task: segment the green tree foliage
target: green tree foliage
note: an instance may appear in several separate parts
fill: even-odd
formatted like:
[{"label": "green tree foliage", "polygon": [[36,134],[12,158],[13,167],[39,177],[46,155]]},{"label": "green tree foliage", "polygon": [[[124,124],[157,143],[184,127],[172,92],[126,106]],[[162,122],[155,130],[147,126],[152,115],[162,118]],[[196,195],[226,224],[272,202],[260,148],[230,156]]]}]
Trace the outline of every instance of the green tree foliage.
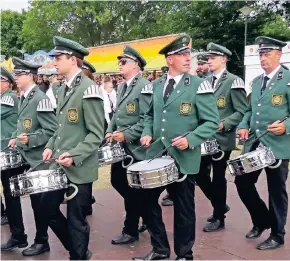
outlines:
[{"label": "green tree foliage", "polygon": [[5,11],[1,11],[1,54],[7,56],[5,57],[16,56],[21,57],[22,55],[20,51],[18,50],[22,50],[23,44],[21,34],[23,22],[25,18],[25,13],[20,14],[20,13],[14,11],[6,10]]},{"label": "green tree foliage", "polygon": [[[184,32],[188,33],[192,38],[192,47],[197,50],[205,50],[208,43],[213,42],[224,45],[234,53],[228,66],[231,71],[240,75],[243,74],[244,38],[245,18],[238,10],[247,4],[256,10],[247,18],[248,24],[247,44],[252,44],[258,35],[267,35],[289,41],[290,2],[286,0],[276,1],[271,0],[265,1],[150,1],[82,1],[70,0],[66,1],[32,0],[30,8],[25,17],[22,29],[22,37],[24,45],[24,49],[31,53],[40,49],[49,50],[53,47],[52,36],[58,35],[75,40],[88,47],[146,38]],[[15,44],[5,41],[7,48],[14,48]],[[12,34],[20,37],[19,31]]]}]

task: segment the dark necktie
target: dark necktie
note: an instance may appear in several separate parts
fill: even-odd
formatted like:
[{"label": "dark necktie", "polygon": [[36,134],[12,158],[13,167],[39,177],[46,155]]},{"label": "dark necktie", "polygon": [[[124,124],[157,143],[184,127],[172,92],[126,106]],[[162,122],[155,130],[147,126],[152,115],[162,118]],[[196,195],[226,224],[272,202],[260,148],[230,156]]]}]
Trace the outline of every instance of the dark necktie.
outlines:
[{"label": "dark necktie", "polygon": [[166,102],[173,91],[174,89],[175,80],[173,79],[169,79],[169,82],[167,86],[166,87],[163,98],[164,102],[165,104]]},{"label": "dark necktie", "polygon": [[65,94],[64,92],[65,96],[67,96],[65,95],[69,92],[69,88],[66,84],[65,87]]},{"label": "dark necktie", "polygon": [[24,95],[21,95],[20,100],[20,107],[22,105],[25,99]]},{"label": "dark necktie", "polygon": [[217,78],[218,77],[213,76],[212,79],[212,88],[215,89],[215,82]]},{"label": "dark necktie", "polygon": [[110,104],[111,110],[113,110],[113,103],[110,97],[109,92],[108,95],[107,93]]},{"label": "dark necktie", "polygon": [[123,87],[122,96],[122,98],[125,94],[127,89],[127,83],[126,81]]},{"label": "dark necktie", "polygon": [[263,81],[263,83],[261,89],[261,94],[264,92],[267,86],[267,83],[270,78],[266,76],[264,76]]}]

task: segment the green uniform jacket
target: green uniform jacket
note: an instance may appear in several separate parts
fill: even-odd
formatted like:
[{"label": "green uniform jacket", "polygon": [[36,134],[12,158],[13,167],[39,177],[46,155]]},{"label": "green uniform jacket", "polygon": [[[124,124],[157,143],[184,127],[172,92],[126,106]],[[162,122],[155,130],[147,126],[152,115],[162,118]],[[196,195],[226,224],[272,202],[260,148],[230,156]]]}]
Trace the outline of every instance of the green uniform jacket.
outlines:
[{"label": "green uniform jacket", "polygon": [[211,76],[213,74],[210,72],[205,73],[204,76],[203,74],[201,78],[207,79],[206,78]]},{"label": "green uniform jacket", "polygon": [[[7,138],[11,137],[12,133],[16,130],[18,107],[18,105],[19,101],[15,93],[13,93],[11,89],[8,89],[8,90],[1,95],[0,94],[1,110],[1,139]],[[8,146],[9,140],[6,140],[1,142],[1,149],[2,149]]]},{"label": "green uniform jacket", "polygon": [[[279,70],[274,76],[267,86],[267,87],[261,96],[261,89],[263,78],[263,74],[255,78],[252,83],[252,89],[251,100],[244,117],[241,123],[239,124],[238,129],[250,129],[248,141],[245,144],[244,151],[245,153],[249,152],[252,146],[252,143],[256,137],[260,137],[263,133],[267,131],[267,126],[278,120],[283,120],[286,116],[290,115],[290,72],[281,67]],[[269,133],[263,136],[260,140],[263,145],[271,148],[277,160],[278,159],[290,159],[290,119],[285,120],[286,129],[286,133],[282,135],[276,135],[272,133]]]},{"label": "green uniform jacket", "polygon": [[[144,117],[149,108],[152,95],[153,91],[152,86],[149,81],[141,77],[141,74],[138,74],[127,88],[126,92],[123,96],[124,83],[119,88],[117,96],[117,108],[107,130],[107,134],[117,130],[121,130],[127,127],[131,126],[131,128],[124,131],[125,141],[125,146],[130,152],[140,145],[140,139],[143,129]],[[135,159],[140,160],[145,160],[145,148],[141,148],[131,153]]]},{"label": "green uniform jacket", "polygon": [[53,83],[51,88],[52,88],[53,93],[56,98],[57,96],[57,92],[58,94],[59,89],[61,86],[62,85],[58,82],[54,82],[56,83]]},{"label": "green uniform jacket", "polygon": [[182,135],[187,132],[190,134],[186,137],[189,143],[189,148],[183,151],[174,147],[169,149],[168,152],[175,160],[182,174],[195,174],[199,172],[201,156],[200,149],[200,144],[212,136],[218,129],[219,119],[214,95],[209,81],[204,81],[198,77],[185,73],[165,104],[163,101],[163,87],[166,80],[165,76],[155,80],[153,84],[153,96],[149,112],[145,115],[144,128],[142,136],[148,135],[153,137],[153,142],[147,150],[146,158],[149,159],[153,157],[167,146],[171,144],[172,139]]},{"label": "green uniform jacket", "polygon": [[[53,110],[52,105],[48,97],[36,85],[30,92],[21,105],[19,102],[17,126],[16,131],[12,135],[12,137],[17,136],[23,133],[33,133],[37,132],[39,134],[35,135],[29,136],[28,140],[28,144],[22,145],[17,138],[16,140],[16,144],[20,151],[22,155],[31,167],[33,167],[36,165],[36,161],[42,160],[42,154],[45,146],[47,142],[50,138],[55,132],[57,125],[56,117]],[[43,164],[37,169],[44,169],[48,168],[48,164]]]},{"label": "green uniform jacket", "polygon": [[[243,80],[237,76],[230,73],[226,70],[219,79],[214,90],[214,92],[216,99],[216,106],[217,104],[220,120],[224,124],[224,128],[222,131],[218,131],[214,136],[223,151],[230,151],[236,149],[236,127],[241,121],[243,117],[248,104]],[[210,82],[212,82],[212,75],[206,79]]]},{"label": "green uniform jacket", "polygon": [[[80,72],[75,78],[67,93],[65,94],[65,88],[61,88],[58,97],[57,114],[58,128],[54,135],[45,146],[53,150],[53,156],[57,157],[68,151],[71,155],[80,155],[73,158],[74,164],[69,167],[63,167],[69,180],[73,183],[80,184],[90,183],[94,181],[98,178],[98,149],[103,139],[104,127],[104,119],[103,96],[94,82]],[[58,164],[54,163],[49,168],[56,168]]]}]

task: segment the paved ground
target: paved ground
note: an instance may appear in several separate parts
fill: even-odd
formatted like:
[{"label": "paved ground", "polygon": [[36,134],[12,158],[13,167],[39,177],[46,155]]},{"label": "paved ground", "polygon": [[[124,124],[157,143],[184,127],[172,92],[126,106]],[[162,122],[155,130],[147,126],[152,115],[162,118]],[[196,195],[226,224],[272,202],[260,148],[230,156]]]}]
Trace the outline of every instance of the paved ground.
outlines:
[{"label": "paved ground", "polygon": [[[251,228],[250,220],[243,205],[238,198],[232,177],[228,177],[228,204],[232,207],[226,220],[226,230],[215,233],[203,233],[202,229],[205,223],[206,218],[212,211],[209,203],[201,192],[199,188],[196,189],[197,237],[194,249],[195,259],[210,260],[238,260],[242,259],[269,260],[290,260],[290,236],[289,231],[290,219],[288,214],[288,222],[286,239],[286,243],[282,248],[272,251],[260,251],[255,249],[256,244],[267,238],[270,231],[265,232],[259,240],[247,241],[244,237],[245,233]],[[133,256],[146,254],[151,249],[149,240],[149,236],[147,232],[141,235],[139,242],[130,245],[122,246],[114,246],[110,244],[111,238],[121,231],[124,214],[123,204],[119,195],[112,188],[108,188],[94,191],[97,202],[93,207],[95,212],[88,219],[91,225],[91,237],[89,249],[94,253],[92,259],[97,260],[130,260]],[[51,251],[40,256],[32,258],[24,258],[19,250],[1,254],[1,260],[67,260],[69,256],[53,233],[49,230]],[[25,225],[29,238],[29,243],[33,242],[34,235],[35,231],[33,217],[29,199],[22,198]],[[163,207],[163,214],[167,229],[169,238],[172,246],[173,230],[173,224],[172,207]],[[267,191],[264,175],[260,177],[258,188],[263,198],[267,200]],[[1,238],[2,242],[8,238],[9,234],[8,226],[1,227]],[[172,250],[171,259],[175,259],[175,255]],[[288,179],[288,193],[290,190],[290,183]],[[61,207],[65,212],[65,204]]]}]

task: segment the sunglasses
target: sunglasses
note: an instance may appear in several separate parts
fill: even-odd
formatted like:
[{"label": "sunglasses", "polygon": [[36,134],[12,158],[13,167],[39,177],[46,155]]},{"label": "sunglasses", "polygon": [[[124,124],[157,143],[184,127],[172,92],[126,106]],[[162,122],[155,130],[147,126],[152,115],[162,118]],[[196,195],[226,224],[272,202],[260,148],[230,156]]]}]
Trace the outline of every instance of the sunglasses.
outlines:
[{"label": "sunglasses", "polygon": [[20,77],[24,75],[29,75],[29,73],[12,73],[12,76],[15,78]]},{"label": "sunglasses", "polygon": [[131,63],[129,62],[133,63],[137,63],[135,62],[137,61],[131,60],[122,59],[118,61],[118,65],[122,65],[123,66],[127,64],[125,63]]}]

